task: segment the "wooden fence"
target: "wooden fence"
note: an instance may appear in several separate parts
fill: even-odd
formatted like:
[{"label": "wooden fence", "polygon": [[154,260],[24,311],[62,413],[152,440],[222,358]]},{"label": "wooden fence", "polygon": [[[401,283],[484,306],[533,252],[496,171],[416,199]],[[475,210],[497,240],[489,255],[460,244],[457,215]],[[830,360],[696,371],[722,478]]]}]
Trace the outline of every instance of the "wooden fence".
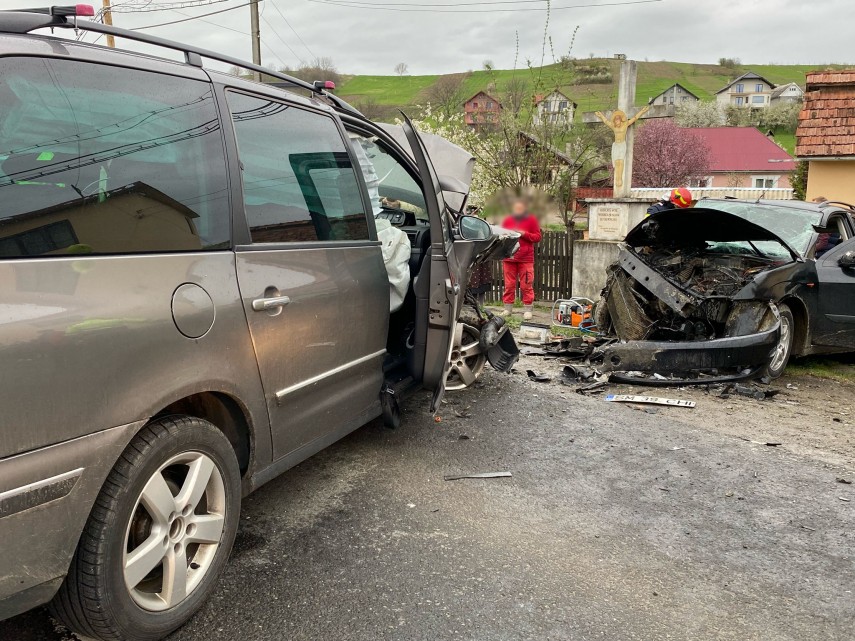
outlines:
[{"label": "wooden fence", "polygon": [[[572,273],[572,240],[569,233],[561,231],[543,231],[541,242],[535,246],[535,282],[534,287],[536,300],[545,303],[569,296]],[[487,301],[501,301],[504,285],[502,266],[501,261],[494,261],[492,266],[493,278],[491,288],[487,293]],[[575,232],[574,236],[581,237],[581,232]]]}]

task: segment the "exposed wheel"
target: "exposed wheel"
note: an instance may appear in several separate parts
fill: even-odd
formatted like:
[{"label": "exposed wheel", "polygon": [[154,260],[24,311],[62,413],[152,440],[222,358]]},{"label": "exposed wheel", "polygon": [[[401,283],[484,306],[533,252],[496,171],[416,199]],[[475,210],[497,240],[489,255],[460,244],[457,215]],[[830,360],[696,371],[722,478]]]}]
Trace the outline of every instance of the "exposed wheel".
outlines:
[{"label": "exposed wheel", "polygon": [[234,452],[227,438],[214,425],[200,419],[178,416],[154,420],[135,437],[113,468],[103,486],[83,532],[66,579],[50,606],[55,616],[74,632],[108,641],[152,641],[160,639],[186,622],[210,595],[229,556],[239,520],[240,498],[240,473]]},{"label": "exposed wheel", "polygon": [[452,391],[463,389],[474,383],[483,370],[487,359],[479,343],[480,331],[472,325],[462,324],[461,338],[453,348],[451,356],[451,366],[446,381],[445,390]]},{"label": "exposed wheel", "polygon": [[795,333],[794,317],[789,307],[785,304],[779,304],[778,308],[780,317],[781,331],[779,340],[773,351],[771,359],[766,371],[768,376],[773,379],[781,376],[786,368],[791,355]]}]

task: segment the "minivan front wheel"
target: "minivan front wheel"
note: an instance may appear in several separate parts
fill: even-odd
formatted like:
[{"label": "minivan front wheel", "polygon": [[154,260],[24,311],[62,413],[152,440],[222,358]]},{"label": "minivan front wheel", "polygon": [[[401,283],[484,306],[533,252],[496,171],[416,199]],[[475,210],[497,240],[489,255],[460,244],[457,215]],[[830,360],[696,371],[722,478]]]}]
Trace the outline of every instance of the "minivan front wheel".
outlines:
[{"label": "minivan front wheel", "polygon": [[197,418],[172,416],[154,420],[131,442],[107,478],[82,535],[69,572],[50,609],[71,630],[107,641],[156,641],[185,623],[210,595],[227,560],[237,528],[240,505],[240,475],[234,451],[227,438],[212,424]]}]

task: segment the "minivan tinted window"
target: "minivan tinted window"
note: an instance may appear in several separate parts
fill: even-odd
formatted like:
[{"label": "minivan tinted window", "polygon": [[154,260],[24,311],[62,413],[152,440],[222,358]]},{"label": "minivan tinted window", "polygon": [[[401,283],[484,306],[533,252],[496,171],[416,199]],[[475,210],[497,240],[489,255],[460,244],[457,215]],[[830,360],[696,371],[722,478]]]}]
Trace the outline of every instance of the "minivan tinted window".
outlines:
[{"label": "minivan tinted window", "polygon": [[370,238],[365,208],[357,178],[340,131],[331,117],[263,98],[230,92],[228,99],[233,119],[243,173],[244,205],[253,243],[264,243],[351,240],[365,240]]},{"label": "minivan tinted window", "polygon": [[30,58],[7,58],[0,60],[0,242],[0,257],[209,250],[229,247],[230,236],[229,200],[221,129],[210,84],[155,73],[66,60]]}]

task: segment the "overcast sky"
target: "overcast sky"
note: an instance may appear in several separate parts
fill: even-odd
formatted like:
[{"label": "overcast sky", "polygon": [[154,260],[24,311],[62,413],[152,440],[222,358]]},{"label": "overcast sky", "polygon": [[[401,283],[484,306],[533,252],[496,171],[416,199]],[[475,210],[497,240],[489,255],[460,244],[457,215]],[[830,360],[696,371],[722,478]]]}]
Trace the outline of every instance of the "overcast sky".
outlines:
[{"label": "overcast sky", "polygon": [[[519,65],[524,66],[527,58],[539,63],[546,13],[534,9],[546,7],[546,2],[501,0],[500,4],[473,4],[500,0],[362,0],[362,4],[395,4],[399,12],[340,5],[356,4],[358,0],[261,0],[262,63],[270,66],[298,65],[319,55],[331,58],[342,73],[391,74],[397,62],[408,63],[410,75],[457,72],[482,68],[484,60],[491,60],[497,68],[511,68],[514,63],[516,33],[520,42]],[[715,63],[721,56],[738,57],[745,63],[813,64],[855,63],[855,53],[845,33],[834,38],[834,25],[849,28],[855,21],[855,0],[648,0],[634,5],[562,8],[583,4],[605,5],[628,0],[553,0],[549,30],[557,56],[568,51],[575,27],[580,28],[571,54],[580,57],[621,53],[638,60],[667,60]],[[181,40],[250,60],[249,9],[241,6],[248,0],[221,0],[208,6],[141,13],[119,13],[121,1],[137,8],[151,1],[150,7],[187,5],[179,0],[115,0],[114,25],[131,28],[162,23],[232,7],[240,8],[204,18],[147,30],[151,34]],[[39,0],[0,0],[2,9],[38,4]],[[453,6],[413,12],[403,5],[420,8],[444,3]],[[197,5],[211,0],[194,0]],[[496,9],[524,9],[514,12]]]}]

